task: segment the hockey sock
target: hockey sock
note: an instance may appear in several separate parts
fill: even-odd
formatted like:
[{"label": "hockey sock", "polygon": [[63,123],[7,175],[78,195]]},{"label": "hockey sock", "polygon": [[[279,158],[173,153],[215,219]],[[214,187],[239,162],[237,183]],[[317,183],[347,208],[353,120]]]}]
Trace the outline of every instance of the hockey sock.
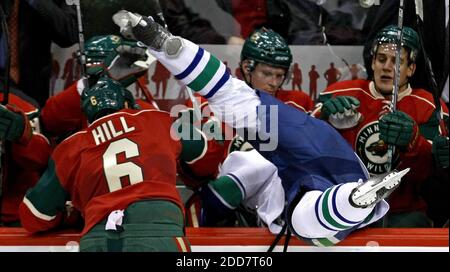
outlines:
[{"label": "hockey sock", "polygon": [[200,193],[202,200],[201,226],[214,226],[225,220],[234,214],[234,211],[243,199],[242,191],[234,181],[234,180],[227,176],[223,176],[209,183],[201,189]]},{"label": "hockey sock", "polygon": [[310,191],[305,194],[295,208],[292,215],[292,224],[296,233],[302,237],[309,238],[322,238],[331,237],[342,231],[349,229],[363,222],[371,213],[374,208],[355,208],[349,202],[349,196],[353,189],[357,186],[356,182],[334,185],[323,192],[319,191]]}]

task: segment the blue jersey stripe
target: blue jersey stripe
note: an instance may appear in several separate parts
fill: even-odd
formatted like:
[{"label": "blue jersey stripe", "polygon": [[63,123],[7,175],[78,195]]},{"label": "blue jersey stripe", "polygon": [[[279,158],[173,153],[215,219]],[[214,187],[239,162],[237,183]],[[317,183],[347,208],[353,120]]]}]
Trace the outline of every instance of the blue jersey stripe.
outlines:
[{"label": "blue jersey stripe", "polygon": [[319,203],[322,201],[320,201],[323,197],[323,192],[322,195],[316,200],[315,207],[315,211],[316,217],[321,226],[329,230],[334,231],[338,231],[340,230],[330,228],[321,221],[319,213]]},{"label": "blue jersey stripe", "polygon": [[332,208],[334,213],[339,219],[347,224],[354,225],[358,224],[360,222],[358,221],[352,221],[348,220],[345,218],[338,212],[336,204],[336,198],[337,192],[339,189],[343,184],[339,184],[341,185],[338,185],[333,194],[332,199]]},{"label": "blue jersey stripe", "polygon": [[204,54],[204,51],[200,46],[199,49],[196,54],[196,55],[191,63],[184,71],[177,75],[175,75],[175,79],[176,78],[179,80],[181,80],[188,76],[197,66],[202,58]]},{"label": "blue jersey stripe", "polygon": [[208,99],[212,97],[228,80],[230,77],[230,75],[226,69],[222,77],[221,78],[211,90],[205,95],[204,94],[204,98]]},{"label": "blue jersey stripe", "polygon": [[231,173],[229,173],[226,175],[230,177],[237,182],[242,189],[244,193],[243,200],[246,196],[246,192],[245,188],[239,178],[233,174]]}]

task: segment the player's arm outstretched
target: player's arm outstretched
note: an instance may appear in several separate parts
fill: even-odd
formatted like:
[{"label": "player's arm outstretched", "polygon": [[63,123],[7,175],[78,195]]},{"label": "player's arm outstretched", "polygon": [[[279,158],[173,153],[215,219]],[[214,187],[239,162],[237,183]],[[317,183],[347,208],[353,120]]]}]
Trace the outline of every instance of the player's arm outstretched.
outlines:
[{"label": "player's arm outstretched", "polygon": [[[191,89],[207,99],[212,110],[218,117],[232,127],[239,128],[245,127],[250,128],[256,128],[256,120],[248,121],[249,109],[256,111],[256,107],[260,105],[260,101],[254,90],[242,81],[232,77],[224,64],[214,56],[194,43],[180,37],[174,36],[164,28],[155,22],[150,18],[122,10],[115,14],[113,17],[114,22],[121,28],[121,32],[126,38],[133,39],[140,41],[149,47],[150,52],[181,82]],[[226,90],[226,95],[223,94],[222,90]],[[236,120],[227,122],[227,120],[232,120]]]}]

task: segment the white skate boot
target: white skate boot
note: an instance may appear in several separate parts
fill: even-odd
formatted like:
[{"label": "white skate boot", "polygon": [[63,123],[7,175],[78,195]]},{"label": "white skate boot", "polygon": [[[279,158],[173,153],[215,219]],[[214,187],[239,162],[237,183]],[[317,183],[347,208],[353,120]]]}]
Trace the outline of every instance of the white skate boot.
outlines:
[{"label": "white skate boot", "polygon": [[355,207],[360,208],[374,207],[379,201],[388,197],[395,189],[400,183],[402,178],[405,174],[409,172],[410,168],[407,168],[399,172],[395,170],[381,175],[375,176],[370,178],[366,181],[357,186],[352,192],[349,197],[350,204]]}]

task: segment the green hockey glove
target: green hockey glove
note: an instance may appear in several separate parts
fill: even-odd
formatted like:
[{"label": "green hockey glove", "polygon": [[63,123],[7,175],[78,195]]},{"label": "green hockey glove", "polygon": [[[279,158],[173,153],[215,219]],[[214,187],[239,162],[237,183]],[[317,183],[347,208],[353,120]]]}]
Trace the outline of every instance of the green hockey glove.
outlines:
[{"label": "green hockey glove", "polygon": [[25,115],[23,111],[16,107],[9,105],[6,107],[0,104],[0,139],[3,140],[16,141],[25,144],[31,139],[32,132],[30,123]]},{"label": "green hockey glove", "polygon": [[434,136],[432,148],[432,153],[438,165],[443,168],[448,168],[449,164],[449,138],[441,135]]},{"label": "green hockey glove", "polygon": [[399,111],[394,112],[383,115],[379,121],[380,139],[384,141],[385,143],[397,146],[403,148],[407,148],[408,151],[413,149],[416,143],[419,134],[418,127],[416,123],[410,116],[403,112]]},{"label": "green hockey glove", "polygon": [[141,43],[134,41],[122,40],[121,44],[115,49],[115,52],[111,53],[109,57],[104,61],[107,68],[106,71],[109,77],[119,82],[126,87],[133,83],[148,70],[149,66],[156,59],[148,53],[146,46]]},{"label": "green hockey glove", "polygon": [[322,106],[320,118],[327,121],[336,128],[341,129],[345,129],[353,127],[357,125],[362,115],[356,110],[359,108],[360,104],[359,100],[353,97],[349,96],[338,96],[325,101]]}]

